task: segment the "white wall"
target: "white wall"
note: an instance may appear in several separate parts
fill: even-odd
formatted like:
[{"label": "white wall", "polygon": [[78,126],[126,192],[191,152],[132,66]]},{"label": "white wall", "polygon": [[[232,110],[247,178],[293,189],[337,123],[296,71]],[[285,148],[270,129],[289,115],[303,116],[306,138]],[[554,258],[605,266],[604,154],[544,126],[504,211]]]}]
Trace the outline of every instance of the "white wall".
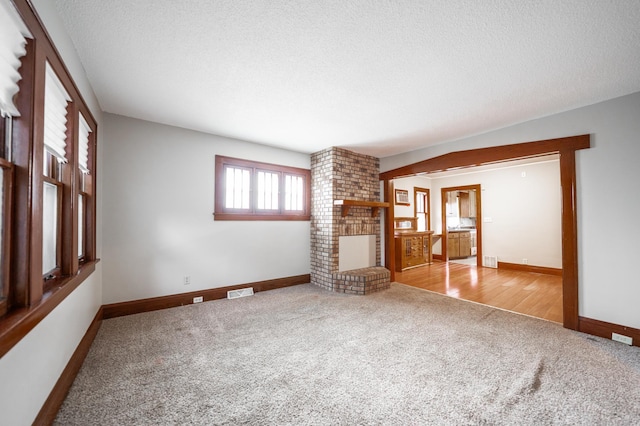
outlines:
[{"label": "white wall", "polygon": [[[103,182],[104,194],[103,291],[105,304],[180,293],[310,273],[310,225],[308,221],[213,221],[214,200],[215,154],[304,168],[310,168],[310,156],[260,145],[105,113],[105,144],[103,156],[105,163]],[[189,275],[192,283],[187,286],[183,284],[183,277]]]},{"label": "white wall", "polygon": [[640,119],[640,92],[627,96],[527,122],[484,134],[396,156],[381,159],[381,170],[385,171],[453,151],[539,140],[590,133],[592,148],[577,152],[578,245],[579,249],[579,315],[595,319],[633,327],[640,328],[640,316],[637,306],[640,294],[635,264],[638,252],[637,247],[640,240],[640,227],[635,226],[636,212],[640,211],[640,199],[637,195],[637,184],[640,180]]},{"label": "white wall", "polygon": [[[431,181],[432,180],[418,176],[410,177],[394,180],[394,189],[403,189],[409,191],[409,199],[410,205],[408,206],[394,204],[394,217],[414,217],[414,187],[418,187],[431,189]],[[433,192],[430,190],[430,195],[433,202]],[[432,230],[433,228],[433,217],[432,219]],[[433,203],[430,207],[433,209]]]},{"label": "white wall", "polygon": [[1,425],[30,425],[35,418],[90,325],[101,303],[100,288],[100,267],[24,338],[0,359],[0,411],[2,415]]},{"label": "white wall", "polygon": [[[45,318],[24,338],[0,359],[0,423],[8,425],[31,425],[71,356],[84,335],[100,306],[102,297],[101,264],[98,264],[95,272]],[[103,144],[102,129],[102,115],[97,101],[71,42],[50,0],[31,0],[71,74],[83,97],[97,121],[99,130],[98,143]],[[98,198],[97,247],[99,257],[101,254],[101,240],[100,187],[98,187]],[[99,145],[98,169],[97,173],[100,179],[101,162]]]}]

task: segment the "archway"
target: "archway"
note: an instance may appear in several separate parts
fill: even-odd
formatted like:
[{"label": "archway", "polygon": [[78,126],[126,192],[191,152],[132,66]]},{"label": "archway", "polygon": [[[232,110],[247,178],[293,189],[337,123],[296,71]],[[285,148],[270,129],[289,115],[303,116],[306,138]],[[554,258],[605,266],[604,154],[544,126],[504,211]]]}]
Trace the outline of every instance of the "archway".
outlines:
[{"label": "archway", "polygon": [[[390,181],[395,178],[413,175],[420,173],[432,173],[457,168],[469,167],[552,154],[559,154],[562,203],[562,267],[563,297],[563,324],[565,328],[578,330],[578,255],[577,232],[577,192],[575,151],[590,148],[590,134],[569,137],[453,152],[385,172],[380,174],[380,178],[383,182],[385,201],[393,200],[393,185]],[[395,280],[395,246],[390,243],[393,239],[393,222],[394,212],[393,203],[390,204],[385,222],[385,265],[391,272],[391,280]]]}]

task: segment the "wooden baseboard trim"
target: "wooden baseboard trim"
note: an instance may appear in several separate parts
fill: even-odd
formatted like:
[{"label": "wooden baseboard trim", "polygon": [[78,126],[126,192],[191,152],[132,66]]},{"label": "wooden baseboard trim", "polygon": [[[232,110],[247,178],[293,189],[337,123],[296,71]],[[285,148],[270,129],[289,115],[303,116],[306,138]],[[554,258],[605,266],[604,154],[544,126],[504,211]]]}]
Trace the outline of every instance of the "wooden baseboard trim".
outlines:
[{"label": "wooden baseboard trim", "polygon": [[579,317],[578,322],[578,331],[608,339],[611,339],[612,333],[616,333],[633,338],[633,346],[640,346],[640,329],[620,325],[584,317]]},{"label": "wooden baseboard trim", "polygon": [[433,254],[432,257],[435,260],[441,260],[442,262],[443,258],[442,254]]},{"label": "wooden baseboard trim", "polygon": [[103,316],[102,306],[96,314],[93,320],[56,383],[33,423],[35,425],[48,425],[53,424],[55,418],[85,359],[96,336],[101,324]]},{"label": "wooden baseboard trim", "polygon": [[254,292],[258,292],[302,284],[310,283],[310,274],[295,276],[282,278],[225,287],[195,291],[191,292],[125,302],[103,305],[103,318],[107,319],[122,316],[140,313],[192,304],[194,297],[203,297],[203,301],[222,299],[227,297],[227,291],[235,290],[248,287],[253,287]]},{"label": "wooden baseboard trim", "polygon": [[498,262],[498,269],[516,270],[525,272],[540,273],[550,275],[562,276],[562,269],[529,265],[518,264],[512,263],[502,262]]}]

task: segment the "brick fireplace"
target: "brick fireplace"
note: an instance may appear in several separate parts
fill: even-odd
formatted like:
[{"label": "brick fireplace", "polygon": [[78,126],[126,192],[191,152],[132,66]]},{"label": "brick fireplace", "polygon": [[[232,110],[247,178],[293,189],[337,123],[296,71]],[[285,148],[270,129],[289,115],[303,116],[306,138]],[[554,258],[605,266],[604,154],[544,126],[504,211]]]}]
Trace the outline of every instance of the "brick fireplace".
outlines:
[{"label": "brick fireplace", "polygon": [[[333,204],[335,200],[380,201],[379,158],[358,154],[341,148],[333,147],[311,155],[311,180],[312,184],[311,217],[311,283],[332,291],[355,294],[366,294],[386,289],[390,287],[390,272],[381,265],[380,219],[379,213],[372,218],[372,207],[351,206],[346,217],[342,216],[342,206]],[[341,270],[340,259],[348,258],[350,254],[360,255],[362,250],[366,256],[358,256],[351,262],[342,261],[344,269],[344,264],[356,265],[356,269]],[[343,240],[343,251],[347,245],[353,253],[340,253],[340,240]],[[354,238],[346,245],[344,238],[366,236],[369,238]]]}]

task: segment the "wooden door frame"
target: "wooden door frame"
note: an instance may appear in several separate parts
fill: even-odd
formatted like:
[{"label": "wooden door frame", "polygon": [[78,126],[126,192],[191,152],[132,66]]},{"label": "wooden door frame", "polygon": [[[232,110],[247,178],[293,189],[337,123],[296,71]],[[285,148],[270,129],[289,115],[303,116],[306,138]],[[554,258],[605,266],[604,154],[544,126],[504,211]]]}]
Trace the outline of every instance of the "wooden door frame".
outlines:
[{"label": "wooden door frame", "polygon": [[476,231],[477,261],[476,265],[479,267],[482,266],[482,230],[481,195],[481,184],[473,184],[471,185],[467,185],[451,187],[441,188],[441,208],[442,230],[441,244],[443,261],[448,261],[447,244],[448,233],[446,223],[446,210],[445,197],[447,192],[463,190],[475,190],[476,194],[475,198],[476,216]]},{"label": "wooden door frame", "polygon": [[[453,152],[381,173],[380,178],[384,186],[385,202],[393,201],[393,188],[392,179],[411,176],[421,173],[433,173],[461,167],[470,167],[519,159],[555,154],[559,155],[562,204],[562,272],[563,298],[563,324],[565,328],[577,330],[579,325],[578,296],[578,252],[577,229],[577,184],[575,151],[590,148],[590,134],[506,145]],[[393,243],[393,209],[392,204],[385,222],[385,265],[391,274],[391,281],[395,280],[395,248]]]}]

